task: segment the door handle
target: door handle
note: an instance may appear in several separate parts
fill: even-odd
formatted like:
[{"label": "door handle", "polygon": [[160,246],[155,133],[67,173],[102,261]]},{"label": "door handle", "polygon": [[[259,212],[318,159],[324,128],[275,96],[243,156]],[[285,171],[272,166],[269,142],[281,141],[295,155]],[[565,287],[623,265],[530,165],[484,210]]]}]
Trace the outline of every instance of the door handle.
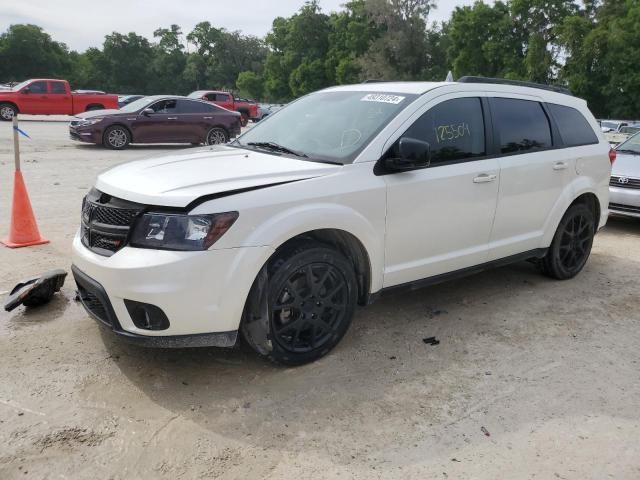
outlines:
[{"label": "door handle", "polygon": [[168,117],[168,120],[176,120],[179,118],[177,117]]},{"label": "door handle", "polygon": [[497,178],[497,174],[481,174],[473,179],[473,182],[478,184],[483,183],[488,183],[492,182]]},{"label": "door handle", "polygon": [[553,166],[553,170],[558,171],[568,168],[568,163],[566,162],[558,162]]},{"label": "door handle", "polygon": [[211,119],[214,117],[206,116],[204,117],[202,118],[204,119],[208,119],[206,120]]}]

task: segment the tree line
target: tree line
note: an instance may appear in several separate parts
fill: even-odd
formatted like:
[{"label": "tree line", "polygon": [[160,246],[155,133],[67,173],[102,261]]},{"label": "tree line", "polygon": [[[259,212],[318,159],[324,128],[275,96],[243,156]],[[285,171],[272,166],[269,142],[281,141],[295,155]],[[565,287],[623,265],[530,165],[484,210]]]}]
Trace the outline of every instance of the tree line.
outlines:
[{"label": "tree line", "polygon": [[0,37],[0,81],[17,81],[32,77],[57,77],[69,79],[75,88],[90,88],[122,93],[162,93],[185,94],[197,89],[231,89],[244,96],[272,102],[283,102],[330,85],[360,82],[366,79],[389,80],[443,80],[450,69],[456,78],[463,75],[478,75],[567,85],[576,95],[585,98],[596,115],[604,117],[636,118],[640,115],[640,2],[636,0],[498,0],[491,4],[478,1],[471,6],[457,7],[446,22],[429,22],[429,14],[436,6],[434,0],[349,0],[340,12],[324,13],[317,0],[309,0],[291,17],[274,19],[271,31],[263,38],[226,30],[203,20],[186,35],[177,24],[157,29],[150,40],[133,32],[125,34],[115,32],[105,37],[102,47],[78,52],[55,40],[38,26],[26,24],[11,25]]}]

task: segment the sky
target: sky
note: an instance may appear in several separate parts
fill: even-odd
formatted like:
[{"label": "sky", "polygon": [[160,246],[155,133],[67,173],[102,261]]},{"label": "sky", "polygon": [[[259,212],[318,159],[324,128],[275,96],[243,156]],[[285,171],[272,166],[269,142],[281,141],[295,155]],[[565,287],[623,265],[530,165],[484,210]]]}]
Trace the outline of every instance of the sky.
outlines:
[{"label": "sky", "polygon": [[[0,33],[5,31],[13,23],[31,23],[40,26],[56,40],[66,43],[72,50],[83,51],[90,47],[100,47],[106,34],[116,31],[122,33],[133,31],[152,39],[154,29],[178,24],[186,34],[199,22],[208,21],[215,27],[241,31],[246,34],[263,36],[270,30],[273,19],[279,16],[287,17],[296,12],[303,4],[305,0],[109,0],[105,2],[93,0],[0,0]],[[447,19],[454,8],[459,5],[470,5],[475,0],[437,0],[438,7],[430,14],[429,21],[439,21]],[[338,11],[346,0],[319,0],[324,12]]]}]

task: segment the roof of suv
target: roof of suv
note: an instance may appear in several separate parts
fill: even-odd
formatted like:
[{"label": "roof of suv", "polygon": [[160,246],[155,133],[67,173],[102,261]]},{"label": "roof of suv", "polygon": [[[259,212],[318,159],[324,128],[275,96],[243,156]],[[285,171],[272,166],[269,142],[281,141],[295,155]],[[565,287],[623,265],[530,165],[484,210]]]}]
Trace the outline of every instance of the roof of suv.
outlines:
[{"label": "roof of suv", "polygon": [[535,84],[527,85],[521,85],[495,82],[488,78],[486,83],[477,81],[471,82],[370,82],[357,84],[337,86],[328,88],[323,91],[330,92],[334,91],[375,92],[387,93],[389,92],[421,95],[438,88],[445,87],[458,87],[460,91],[474,91],[483,90],[490,92],[508,94],[519,94],[540,97],[550,102],[576,106],[581,105],[586,105],[586,101],[578,97],[574,97],[567,90],[567,94],[542,85],[537,88]]}]

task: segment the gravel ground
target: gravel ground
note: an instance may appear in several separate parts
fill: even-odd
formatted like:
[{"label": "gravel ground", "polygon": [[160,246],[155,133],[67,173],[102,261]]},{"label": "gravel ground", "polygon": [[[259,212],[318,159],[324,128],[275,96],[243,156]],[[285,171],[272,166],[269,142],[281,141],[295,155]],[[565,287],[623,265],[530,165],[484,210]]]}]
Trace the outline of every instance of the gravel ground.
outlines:
[{"label": "gravel ground", "polygon": [[[142,349],[124,344],[101,330],[74,300],[74,286],[71,278],[49,306],[29,311],[0,312],[0,479],[49,479],[338,478],[371,479],[640,479],[640,339],[640,222],[613,218],[596,239],[593,254],[583,274],[567,283],[547,280],[527,262],[390,298],[358,311],[351,330],[332,354],[316,363],[295,369],[275,368],[243,348],[231,350],[202,349],[166,351]],[[23,141],[23,170],[42,234],[52,241],[49,245],[13,250],[0,247],[0,291],[7,291],[18,281],[52,268],[69,268],[71,240],[79,222],[81,200],[99,172],[119,163],[171,151],[182,147],[138,146],[119,153],[68,141],[65,122],[23,121],[22,126],[34,139]],[[0,236],[7,233],[13,165],[9,123],[0,123]],[[436,346],[425,345],[422,339],[433,335],[442,342]]]}]

